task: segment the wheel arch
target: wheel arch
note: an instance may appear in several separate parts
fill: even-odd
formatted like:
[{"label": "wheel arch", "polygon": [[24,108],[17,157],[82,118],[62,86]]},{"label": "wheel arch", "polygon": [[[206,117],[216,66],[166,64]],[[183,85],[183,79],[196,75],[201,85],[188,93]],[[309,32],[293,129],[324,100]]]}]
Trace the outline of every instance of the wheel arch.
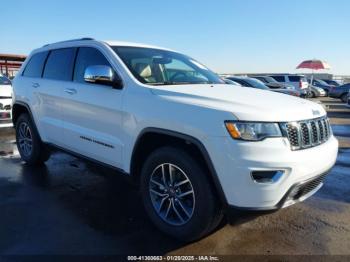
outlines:
[{"label": "wheel arch", "polygon": [[31,110],[28,104],[23,102],[17,101],[13,104],[12,111],[12,120],[14,128],[16,128],[16,123],[20,115],[24,113],[27,113],[31,119],[34,126],[34,127],[39,135],[40,141],[41,139],[40,133],[36,125],[36,123]]},{"label": "wheel arch", "polygon": [[172,146],[188,150],[193,153],[195,158],[200,161],[208,172],[210,181],[211,181],[219,199],[223,205],[227,205],[227,201],[217,174],[208,152],[202,142],[196,138],[189,135],[170,130],[157,128],[145,128],[138,136],[135,143],[134,150],[133,148],[130,164],[130,173],[136,182],[139,181],[142,165],[146,159],[148,154],[149,154],[158,148],[164,146]]},{"label": "wheel arch", "polygon": [[24,113],[28,113],[32,119],[33,119],[31,111],[29,107],[26,103],[20,102],[16,102],[13,104],[12,111],[12,121],[15,128],[15,126],[17,121],[20,115]]}]

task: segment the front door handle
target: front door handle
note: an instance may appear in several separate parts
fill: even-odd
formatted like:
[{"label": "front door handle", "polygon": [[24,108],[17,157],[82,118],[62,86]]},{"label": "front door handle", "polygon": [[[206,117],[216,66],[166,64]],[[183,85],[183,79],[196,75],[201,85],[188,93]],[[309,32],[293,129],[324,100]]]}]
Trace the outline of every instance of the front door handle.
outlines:
[{"label": "front door handle", "polygon": [[41,85],[38,83],[33,83],[32,86],[33,88],[37,88]]},{"label": "front door handle", "polygon": [[65,92],[71,95],[73,95],[77,93],[76,89],[72,89],[68,88],[64,90]]}]

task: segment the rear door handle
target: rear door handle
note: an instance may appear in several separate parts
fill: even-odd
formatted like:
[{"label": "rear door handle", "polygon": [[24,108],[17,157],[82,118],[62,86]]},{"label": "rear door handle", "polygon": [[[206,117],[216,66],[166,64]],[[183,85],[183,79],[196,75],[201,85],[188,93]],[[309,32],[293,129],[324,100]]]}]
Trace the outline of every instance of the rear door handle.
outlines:
[{"label": "rear door handle", "polygon": [[33,83],[32,86],[33,88],[37,88],[41,85],[38,83]]},{"label": "rear door handle", "polygon": [[76,89],[72,89],[68,88],[64,90],[65,92],[71,95],[73,95],[77,93]]}]

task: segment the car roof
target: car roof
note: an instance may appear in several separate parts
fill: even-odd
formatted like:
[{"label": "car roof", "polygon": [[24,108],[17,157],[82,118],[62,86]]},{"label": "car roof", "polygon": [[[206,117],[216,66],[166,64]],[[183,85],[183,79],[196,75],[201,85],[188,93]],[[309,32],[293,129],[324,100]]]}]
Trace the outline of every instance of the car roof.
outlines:
[{"label": "car roof", "polygon": [[271,77],[276,76],[296,76],[305,77],[305,75],[301,74],[271,74],[267,76],[273,76]]},{"label": "car roof", "polygon": [[173,51],[173,50],[166,48],[153,45],[138,43],[132,42],[128,42],[113,40],[110,40],[106,41],[100,41],[103,42],[110,46],[120,46],[135,47],[152,48],[156,49],[160,49],[164,50]]},{"label": "car roof", "polygon": [[79,39],[75,39],[62,41],[53,43],[47,44],[33,51],[46,50],[48,50],[60,48],[71,47],[77,46],[89,43],[94,43],[103,44],[111,46],[136,47],[148,48],[159,49],[169,51],[174,51],[170,49],[157,46],[139,43],[127,42],[115,40],[110,40],[104,41],[96,40],[92,38],[81,38]]}]

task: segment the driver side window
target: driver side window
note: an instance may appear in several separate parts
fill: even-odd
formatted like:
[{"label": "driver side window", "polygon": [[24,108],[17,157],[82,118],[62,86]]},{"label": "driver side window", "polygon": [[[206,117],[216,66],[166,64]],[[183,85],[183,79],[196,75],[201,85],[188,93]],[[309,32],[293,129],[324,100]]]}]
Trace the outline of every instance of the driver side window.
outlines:
[{"label": "driver side window", "polygon": [[82,83],[86,83],[84,79],[84,74],[87,67],[97,65],[102,65],[111,66],[110,64],[101,52],[94,48],[88,47],[80,47],[78,51],[78,52],[75,65],[74,76],[74,81],[77,82]]}]

